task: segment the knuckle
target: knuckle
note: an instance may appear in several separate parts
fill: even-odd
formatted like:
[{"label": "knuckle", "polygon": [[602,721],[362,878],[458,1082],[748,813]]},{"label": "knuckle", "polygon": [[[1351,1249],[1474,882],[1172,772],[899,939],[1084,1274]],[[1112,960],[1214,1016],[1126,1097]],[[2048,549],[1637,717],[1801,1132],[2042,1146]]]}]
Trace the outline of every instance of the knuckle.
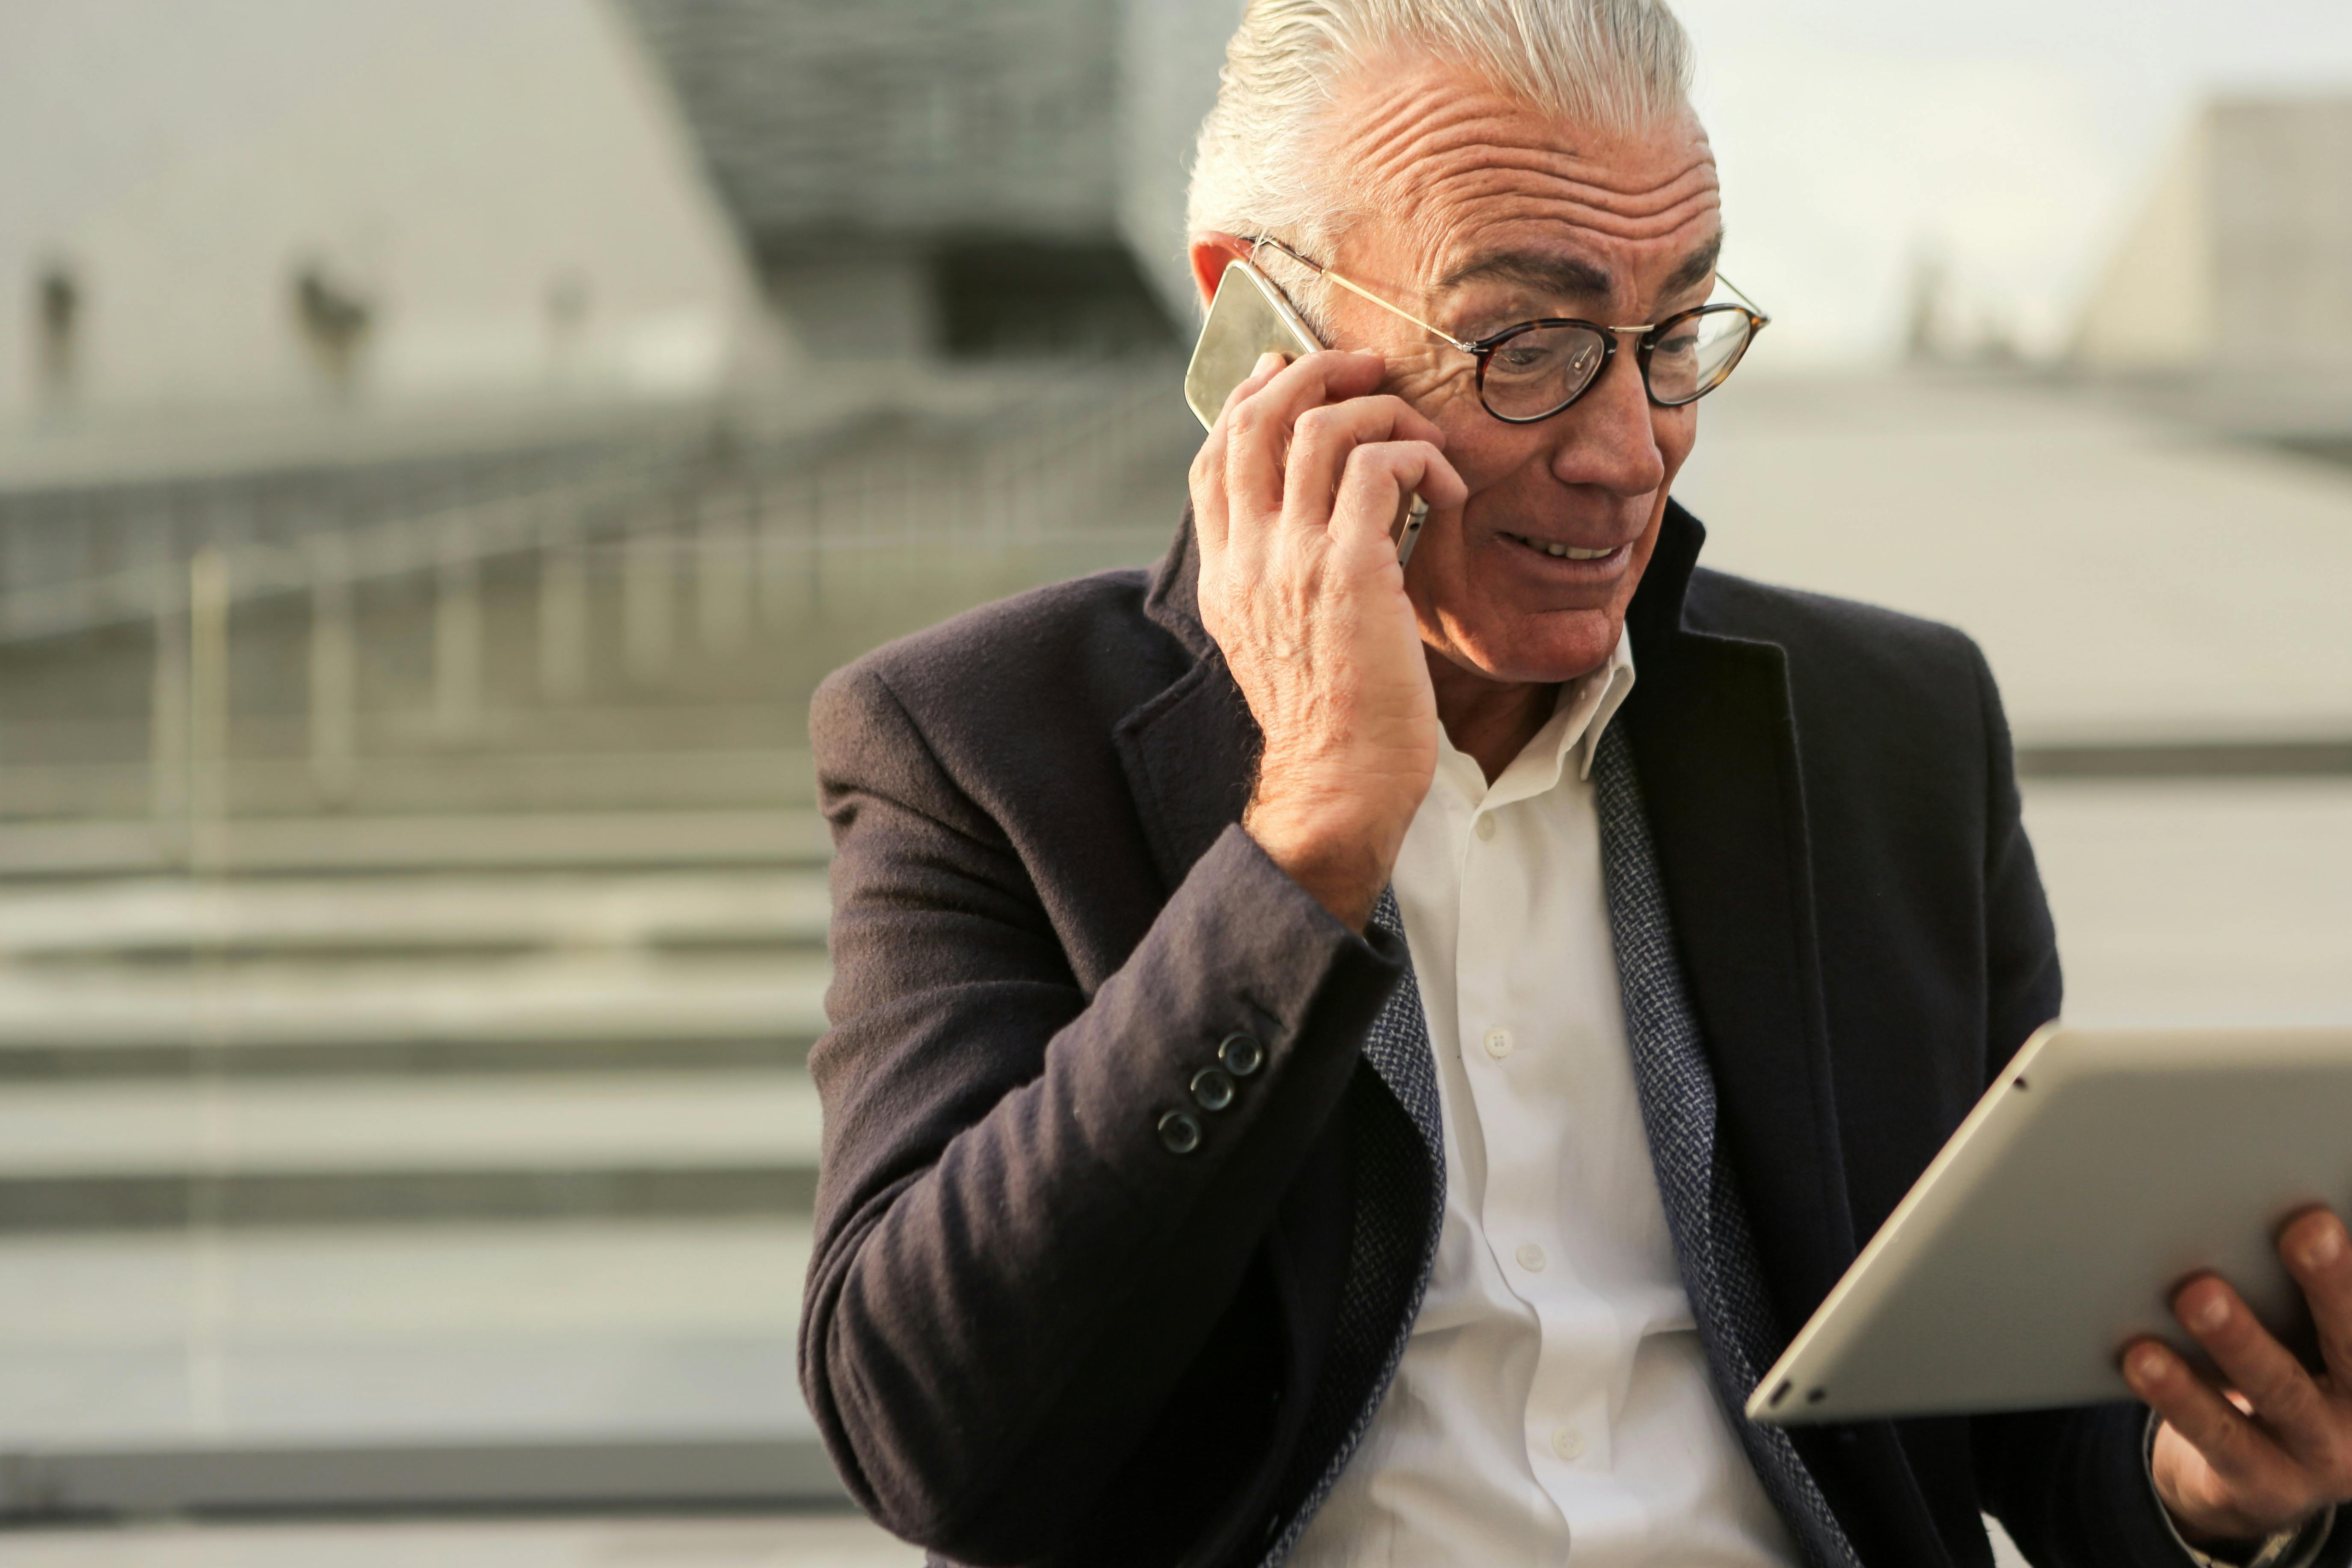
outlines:
[{"label": "knuckle", "polygon": [[2265,1474],[2251,1483],[2247,1490],[2250,1511],[2263,1519],[2283,1520],[2297,1517],[2310,1511],[2314,1501],[2310,1489],[2291,1478]]}]

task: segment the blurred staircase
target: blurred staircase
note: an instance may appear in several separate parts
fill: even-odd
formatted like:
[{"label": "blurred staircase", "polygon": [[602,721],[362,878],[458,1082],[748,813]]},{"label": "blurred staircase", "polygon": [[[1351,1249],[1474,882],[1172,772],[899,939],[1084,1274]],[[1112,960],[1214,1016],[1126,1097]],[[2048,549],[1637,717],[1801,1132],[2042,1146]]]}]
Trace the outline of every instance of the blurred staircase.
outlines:
[{"label": "blurred staircase", "polygon": [[[436,497],[405,570],[355,570],[354,533],[310,521],[268,540],[179,517],[176,554],[108,546],[106,586],[12,582],[15,636],[0,604],[0,1515],[266,1507],[816,1500],[838,1493],[796,1393],[792,1350],[820,1130],[805,1054],[823,1026],[826,842],[805,755],[805,701],[822,674],[878,641],[1028,583],[1154,556],[1173,528],[1195,429],[1160,364],[965,392],[962,405],[758,441],[738,422],[691,461],[672,430],[657,480],[598,483],[633,506],[567,523],[571,476],[494,504],[530,528],[458,527]],[[104,507],[0,497],[0,550],[56,561],[74,555],[41,530]],[[411,527],[378,493],[365,525],[380,541]]]}]

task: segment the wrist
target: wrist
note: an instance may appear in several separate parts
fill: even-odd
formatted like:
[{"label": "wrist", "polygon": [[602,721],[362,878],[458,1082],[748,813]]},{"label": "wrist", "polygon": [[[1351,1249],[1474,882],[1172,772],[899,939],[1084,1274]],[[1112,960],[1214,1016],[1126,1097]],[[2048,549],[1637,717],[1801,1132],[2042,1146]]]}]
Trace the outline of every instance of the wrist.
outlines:
[{"label": "wrist", "polygon": [[1334,815],[1298,812],[1254,801],[1244,816],[1243,826],[1272,862],[1350,930],[1363,932],[1389,877],[1396,851],[1362,825]]},{"label": "wrist", "polygon": [[2248,1518],[2239,1510],[2211,1505],[2200,1506],[2184,1483],[2179,1464],[2181,1439],[2158,1415],[2150,1411],[2144,1431],[2140,1452],[2150,1490],[2176,1543],[2201,1568],[2300,1568],[2310,1562],[2334,1521],[2336,1510],[2323,1507],[2299,1520],[2274,1526]]}]

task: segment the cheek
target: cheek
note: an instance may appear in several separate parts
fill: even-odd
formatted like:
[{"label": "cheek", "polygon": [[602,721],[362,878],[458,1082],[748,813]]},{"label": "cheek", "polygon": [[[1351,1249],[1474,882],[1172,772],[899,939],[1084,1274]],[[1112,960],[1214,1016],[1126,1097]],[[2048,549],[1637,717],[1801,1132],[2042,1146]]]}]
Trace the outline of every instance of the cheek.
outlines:
[{"label": "cheek", "polygon": [[1674,409],[1653,409],[1654,436],[1664,465],[1669,484],[1691,452],[1696,441],[1698,404],[1691,403]]}]

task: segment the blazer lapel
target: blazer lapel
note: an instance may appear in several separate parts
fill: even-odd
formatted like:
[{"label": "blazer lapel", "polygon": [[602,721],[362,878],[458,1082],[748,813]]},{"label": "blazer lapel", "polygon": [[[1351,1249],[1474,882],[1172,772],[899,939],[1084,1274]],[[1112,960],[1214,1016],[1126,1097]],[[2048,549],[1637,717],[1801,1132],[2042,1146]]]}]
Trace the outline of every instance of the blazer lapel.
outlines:
[{"label": "blazer lapel", "polygon": [[1632,617],[1643,674],[1624,714],[1645,794],[1664,888],[1720,1096],[1721,1133],[1743,1190],[1782,1333],[1792,1333],[1830,1289],[1855,1252],[1840,1154],[1814,917],[1808,825],[1784,651],[1776,645],[1709,634],[1684,624],[1682,600],[1705,531],[1677,504],[1670,511]]},{"label": "blazer lapel", "polygon": [[1122,717],[1113,736],[1158,866],[1171,893],[1225,828],[1240,820],[1253,785],[1262,736],[1220,653],[1202,626],[1197,612],[1197,567],[1189,506],[1176,540],[1154,570],[1145,602],[1146,614],[1193,653],[1194,662],[1174,683]]}]

